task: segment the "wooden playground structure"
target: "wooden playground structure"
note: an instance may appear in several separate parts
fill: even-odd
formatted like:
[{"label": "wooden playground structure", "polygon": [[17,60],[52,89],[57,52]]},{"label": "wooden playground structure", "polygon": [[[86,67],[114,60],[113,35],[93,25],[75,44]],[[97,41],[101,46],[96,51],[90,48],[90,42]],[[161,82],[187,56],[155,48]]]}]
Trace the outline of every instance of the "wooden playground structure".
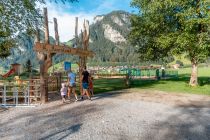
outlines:
[{"label": "wooden playground structure", "polygon": [[[75,28],[75,33],[76,45],[79,46],[83,46],[80,48],[74,48],[59,44],[59,38],[57,20],[58,19],[54,18],[55,39],[55,44],[50,44],[49,41],[49,36],[48,19],[47,8],[44,8],[45,34],[45,39],[44,43],[40,43],[40,36],[39,29],[37,29],[36,41],[34,50],[37,51],[37,56],[39,60],[40,64],[40,86],[41,98],[41,102],[44,103],[48,101],[48,92],[47,87],[48,83],[46,79],[48,75],[48,70],[51,65],[52,67],[52,57],[57,53],[73,55],[78,55],[79,57],[79,63],[78,61],[79,67],[79,77],[81,77],[82,73],[82,68],[86,65],[87,57],[93,57],[94,53],[93,52],[88,50],[89,42],[89,22],[86,20],[84,20],[83,27],[84,27],[83,32],[81,30],[81,41],[79,41],[78,34],[78,17],[76,17]],[[82,92],[81,78],[79,78],[80,80],[80,92]]]},{"label": "wooden playground structure", "polygon": [[[37,26],[36,40],[35,45],[33,50],[36,51],[40,66],[40,77],[31,77],[30,79],[26,80],[24,85],[17,85],[9,83],[0,85],[0,90],[1,96],[0,94],[1,102],[2,106],[12,105],[17,106],[26,105],[30,105],[31,101],[36,100],[34,101],[40,100],[42,104],[48,102],[48,94],[49,90],[59,91],[60,86],[62,82],[62,75],[60,74],[55,75],[51,76],[48,75],[48,70],[52,65],[52,57],[56,54],[64,54],[75,55],[79,56],[79,62],[75,62],[79,65],[79,79],[80,91],[82,94],[82,84],[81,79],[83,68],[86,64],[87,60],[87,57],[93,57],[94,53],[88,49],[89,43],[89,21],[84,20],[83,27],[83,31],[81,31],[81,38],[78,37],[78,17],[75,18],[75,34],[76,46],[80,46],[78,48],[74,48],[69,46],[63,45],[59,43],[59,39],[57,19],[55,17],[54,20],[55,40],[55,44],[50,44],[49,39],[48,17],[47,8],[44,8],[44,25],[45,31],[44,42],[40,42],[40,31]],[[17,101],[20,100],[21,104]]]}]

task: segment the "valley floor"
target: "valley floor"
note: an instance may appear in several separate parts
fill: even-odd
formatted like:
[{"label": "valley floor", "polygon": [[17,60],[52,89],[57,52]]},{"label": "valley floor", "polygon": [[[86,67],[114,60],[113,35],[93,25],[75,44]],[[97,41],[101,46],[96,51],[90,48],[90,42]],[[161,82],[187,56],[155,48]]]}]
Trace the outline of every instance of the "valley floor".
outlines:
[{"label": "valley floor", "polygon": [[100,140],[140,140],[164,140],[173,139],[171,140],[184,139],[197,140],[199,139],[206,140],[210,139],[210,96],[185,94],[173,93],[175,94],[168,94],[164,92],[149,90],[128,89],[126,90],[115,91],[96,95],[92,101],[87,100],[63,104],[60,100],[55,99],[49,103],[30,108],[12,108],[6,109],[0,108],[0,134],[1,140],[18,139],[30,139],[56,140],[60,139],[73,140],[93,140],[91,139]]}]

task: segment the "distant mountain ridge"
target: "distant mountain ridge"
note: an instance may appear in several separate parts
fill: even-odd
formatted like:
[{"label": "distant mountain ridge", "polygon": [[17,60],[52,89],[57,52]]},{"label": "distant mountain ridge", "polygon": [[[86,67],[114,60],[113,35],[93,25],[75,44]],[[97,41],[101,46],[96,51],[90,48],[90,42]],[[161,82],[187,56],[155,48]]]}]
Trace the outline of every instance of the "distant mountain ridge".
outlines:
[{"label": "distant mountain ridge", "polygon": [[[129,33],[131,25],[130,18],[131,14],[127,12],[123,11],[114,11],[110,13],[105,15],[99,15],[94,18],[94,22],[90,26],[90,42],[89,49],[96,53],[95,57],[88,60],[94,62],[122,62],[133,61],[131,62],[137,61],[137,54],[133,53],[135,52],[134,48],[129,44],[127,40],[127,36]],[[15,63],[25,64],[29,58],[34,66],[38,66],[38,61],[36,57],[36,52],[33,51],[34,39],[30,37],[25,34],[21,34],[18,39],[20,45],[17,47],[11,50],[11,55],[7,58],[3,60],[0,60],[0,65],[5,68],[9,68],[10,64]],[[77,61],[78,57],[73,56],[69,55],[56,55],[54,58],[54,64],[67,59],[71,61]],[[73,39],[66,43],[69,44],[73,44]],[[51,38],[51,42],[54,42],[53,38]]]}]

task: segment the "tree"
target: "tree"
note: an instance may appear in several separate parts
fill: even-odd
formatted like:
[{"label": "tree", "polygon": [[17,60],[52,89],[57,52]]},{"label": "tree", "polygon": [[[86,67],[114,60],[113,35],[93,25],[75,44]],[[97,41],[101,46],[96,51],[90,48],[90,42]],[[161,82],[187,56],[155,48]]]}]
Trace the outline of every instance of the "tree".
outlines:
[{"label": "tree", "polygon": [[31,72],[32,70],[32,65],[30,59],[26,61],[26,68],[27,72]]},{"label": "tree", "polygon": [[192,65],[192,69],[191,76],[189,84],[192,86],[196,86],[198,83],[197,77],[198,67],[198,63],[205,61],[210,54],[210,41],[209,36],[210,30],[210,6],[209,8],[210,3],[209,0],[157,0],[153,1],[149,0],[133,0],[131,5],[139,9],[139,13],[132,16],[131,20],[132,26],[131,32],[129,37],[132,44],[138,47],[138,52],[143,60],[152,60],[161,59],[168,56],[173,55],[187,54],[190,60]]},{"label": "tree", "polygon": [[[37,25],[39,25],[38,26],[42,24],[42,17],[40,11],[41,11],[37,6],[38,3],[45,4],[45,0],[0,0],[0,57],[6,57],[10,54],[10,50],[13,46],[14,48],[18,42],[15,42],[15,39],[19,33],[21,33],[25,32],[28,34],[33,34],[35,30]],[[53,0],[56,2],[60,2],[58,1],[65,2],[73,2],[78,0]]]}]

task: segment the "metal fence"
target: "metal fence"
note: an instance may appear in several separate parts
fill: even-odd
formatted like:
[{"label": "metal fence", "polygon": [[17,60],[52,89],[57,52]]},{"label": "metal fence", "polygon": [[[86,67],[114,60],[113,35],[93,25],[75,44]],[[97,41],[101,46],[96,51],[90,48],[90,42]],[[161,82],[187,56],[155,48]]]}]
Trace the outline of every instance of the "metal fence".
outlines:
[{"label": "metal fence", "polygon": [[40,98],[40,92],[39,88],[40,86],[36,84],[31,84],[30,86],[29,81],[28,83],[20,86],[21,85],[9,84],[5,84],[1,86],[0,87],[0,103],[1,107],[30,107],[35,106],[37,102]]}]

